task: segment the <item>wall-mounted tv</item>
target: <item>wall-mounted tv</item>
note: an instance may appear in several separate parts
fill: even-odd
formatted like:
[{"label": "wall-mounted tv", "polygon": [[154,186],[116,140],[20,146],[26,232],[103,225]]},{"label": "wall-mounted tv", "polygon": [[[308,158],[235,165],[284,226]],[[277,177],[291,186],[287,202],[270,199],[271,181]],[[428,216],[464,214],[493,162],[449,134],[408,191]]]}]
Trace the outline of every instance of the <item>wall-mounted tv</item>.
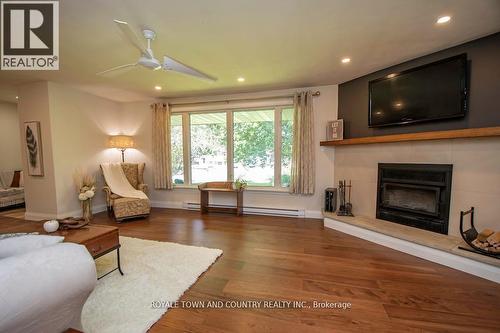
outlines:
[{"label": "wall-mounted tv", "polygon": [[467,54],[459,55],[421,66],[398,73],[393,73],[369,82],[369,127],[378,127],[452,118],[463,117],[467,110]]}]

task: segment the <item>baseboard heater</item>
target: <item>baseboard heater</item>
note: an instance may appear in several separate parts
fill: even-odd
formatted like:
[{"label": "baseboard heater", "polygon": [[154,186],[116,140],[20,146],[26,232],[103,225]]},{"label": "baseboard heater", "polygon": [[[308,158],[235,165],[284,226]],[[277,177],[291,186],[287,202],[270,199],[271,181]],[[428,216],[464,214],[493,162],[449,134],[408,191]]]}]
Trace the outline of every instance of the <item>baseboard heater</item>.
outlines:
[{"label": "baseboard heater", "polygon": [[[305,217],[305,210],[288,209],[284,209],[263,207],[243,206],[243,214],[260,215],[280,216],[295,217]],[[200,203],[184,202],[183,205],[183,209],[194,210],[200,210]],[[235,208],[235,206],[231,205],[211,204],[210,207],[231,208]]]}]

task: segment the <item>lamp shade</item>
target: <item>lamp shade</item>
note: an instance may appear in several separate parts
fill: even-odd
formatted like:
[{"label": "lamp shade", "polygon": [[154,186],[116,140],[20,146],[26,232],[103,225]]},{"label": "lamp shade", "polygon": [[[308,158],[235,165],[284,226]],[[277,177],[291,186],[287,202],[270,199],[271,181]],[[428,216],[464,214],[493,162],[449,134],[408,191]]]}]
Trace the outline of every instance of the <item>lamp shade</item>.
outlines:
[{"label": "lamp shade", "polygon": [[109,147],[112,148],[125,149],[130,148],[134,148],[135,144],[132,136],[120,135],[116,135],[114,136],[110,136],[109,139]]}]

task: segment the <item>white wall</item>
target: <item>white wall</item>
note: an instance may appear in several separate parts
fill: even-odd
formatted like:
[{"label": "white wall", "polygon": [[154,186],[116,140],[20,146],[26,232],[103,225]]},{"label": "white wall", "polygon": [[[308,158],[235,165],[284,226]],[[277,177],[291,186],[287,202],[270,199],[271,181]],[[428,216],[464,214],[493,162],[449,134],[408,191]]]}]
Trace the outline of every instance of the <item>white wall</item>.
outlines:
[{"label": "white wall", "polygon": [[7,171],[20,170],[22,169],[21,146],[21,141],[19,119],[19,114],[17,110],[17,104],[0,101],[0,171]]},{"label": "white wall", "polygon": [[57,200],[57,210],[58,216],[76,215],[80,210],[80,204],[77,198],[76,189],[73,180],[73,175],[78,168],[96,177],[98,190],[93,200],[93,207],[102,207],[105,203],[104,195],[101,190],[103,186],[103,179],[99,166],[102,162],[107,162],[116,155],[117,151],[107,148],[108,136],[120,132],[122,118],[119,104],[115,102],[65,86],[51,82],[49,83],[50,117],[52,132],[52,140]]},{"label": "white wall", "polygon": [[[57,216],[57,212],[55,178],[52,145],[52,134],[50,118],[48,82],[36,82],[20,86],[18,90],[19,94],[18,108],[20,120],[19,131],[24,134],[24,122],[29,121],[38,121],[40,122],[44,176],[29,176],[27,170],[27,157],[25,153],[21,153],[23,164],[25,188],[26,212],[26,218],[33,219],[40,219]],[[22,147],[26,145],[25,135],[22,135]]]},{"label": "white wall", "polygon": [[[321,217],[321,210],[323,202],[323,192],[325,188],[334,185],[333,170],[333,149],[320,149],[319,142],[325,139],[327,121],[337,119],[337,100],[338,90],[336,85],[304,88],[315,91],[319,90],[322,94],[314,99],[315,125],[316,182],[316,193],[311,196],[292,195],[285,193],[262,191],[247,191],[244,198],[246,206],[299,209],[306,210],[306,217]],[[138,103],[126,103],[122,105],[123,117],[123,131],[127,134],[135,135],[135,139],[138,145],[137,150],[126,151],[128,161],[145,161],[147,165],[146,170],[146,181],[153,189],[152,167],[152,114],[148,103],[142,102]],[[151,190],[150,195],[154,205],[181,208],[184,202],[199,202],[199,191],[195,189],[185,189],[161,190]],[[272,91],[244,94],[217,96],[202,98],[176,99],[168,102],[175,103],[181,101],[198,102],[202,101],[226,99],[248,99],[290,94],[301,89],[287,89],[289,90]],[[234,198],[220,195],[214,198],[213,203],[232,203]]]},{"label": "white wall", "polygon": [[[103,208],[105,201],[102,192],[103,181],[99,168],[99,163],[106,162],[115,157],[115,151],[107,148],[107,137],[112,134],[118,134],[121,127],[121,111],[118,103],[65,86],[51,82],[39,82],[20,86],[19,91],[19,111],[21,122],[28,121],[40,121],[41,125],[44,176],[40,177],[28,176],[25,171],[26,218],[36,220],[58,217],[81,216],[80,204],[77,198],[77,191],[72,177],[78,168],[96,176],[98,189],[94,202],[94,208]],[[24,171],[28,170],[26,156],[23,156]]]}]

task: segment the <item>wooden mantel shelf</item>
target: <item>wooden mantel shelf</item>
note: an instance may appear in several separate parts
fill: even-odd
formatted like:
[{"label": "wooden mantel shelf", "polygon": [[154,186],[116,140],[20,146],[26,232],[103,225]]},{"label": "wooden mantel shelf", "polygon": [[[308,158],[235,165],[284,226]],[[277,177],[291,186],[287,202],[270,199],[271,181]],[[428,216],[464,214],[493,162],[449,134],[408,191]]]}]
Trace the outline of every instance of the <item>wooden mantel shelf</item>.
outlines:
[{"label": "wooden mantel shelf", "polygon": [[352,145],[363,144],[386,143],[394,142],[417,141],[448,139],[467,138],[492,137],[500,137],[500,127],[488,127],[484,128],[478,128],[454,130],[438,131],[403,134],[388,135],[356,138],[333,141],[321,141],[320,146],[333,146]]}]

